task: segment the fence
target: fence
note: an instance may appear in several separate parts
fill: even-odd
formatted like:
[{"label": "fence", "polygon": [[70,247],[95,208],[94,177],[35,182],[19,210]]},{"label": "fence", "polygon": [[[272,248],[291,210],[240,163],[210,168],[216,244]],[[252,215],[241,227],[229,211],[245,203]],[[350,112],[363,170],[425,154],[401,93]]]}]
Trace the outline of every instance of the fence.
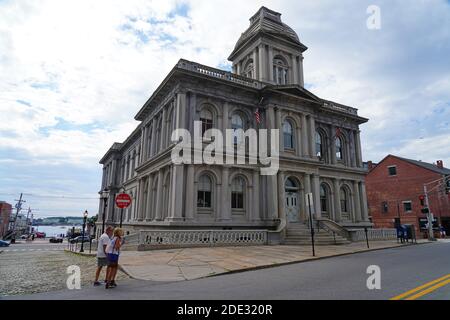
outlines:
[{"label": "fence", "polygon": [[[397,239],[397,234],[396,229],[367,229],[367,232],[368,240],[390,240]],[[350,236],[351,241],[357,242],[358,241],[365,241],[366,239],[365,230],[349,230]]]}]

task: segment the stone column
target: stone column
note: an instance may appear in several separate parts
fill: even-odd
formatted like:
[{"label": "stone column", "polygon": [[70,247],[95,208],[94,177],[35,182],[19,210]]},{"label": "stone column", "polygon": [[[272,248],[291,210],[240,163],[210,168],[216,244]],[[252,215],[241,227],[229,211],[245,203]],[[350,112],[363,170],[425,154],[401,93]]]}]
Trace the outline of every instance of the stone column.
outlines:
[{"label": "stone column", "polygon": [[361,140],[360,142],[360,132],[359,130],[355,132],[355,137],[356,155],[356,159],[357,167],[361,168],[363,166],[362,161]]},{"label": "stone column", "polygon": [[361,213],[361,198],[359,189],[359,185],[358,181],[354,181],[353,183],[354,195],[353,199],[355,206],[355,211],[354,213],[356,222],[360,222],[362,220]]},{"label": "stone column", "polygon": [[292,67],[291,66],[292,73],[291,71],[292,75],[291,78],[292,84],[298,84],[298,71],[297,60],[295,55],[292,55],[291,57],[291,61]]},{"label": "stone column", "polygon": [[225,131],[228,127],[228,123],[229,115],[228,116],[229,110],[229,104],[228,102],[224,102],[222,113],[222,123],[221,125],[223,134],[225,137]]},{"label": "stone column", "polygon": [[299,80],[299,85],[302,87],[304,87],[304,82],[303,65],[303,56],[301,56],[299,57],[298,66],[298,70],[299,76],[298,74]]},{"label": "stone column", "polygon": [[185,123],[186,123],[185,119],[186,109],[186,93],[182,92],[178,92],[177,94],[176,107],[176,124],[175,128],[178,129],[184,129],[186,128]]},{"label": "stone column", "polygon": [[253,171],[253,211],[252,220],[257,221],[259,221],[261,216],[260,213],[260,191],[259,193],[260,186],[259,188],[260,182],[260,172],[258,169]]},{"label": "stone column", "polygon": [[336,127],[333,125],[332,124],[330,128],[331,130],[330,138],[331,148],[331,164],[337,164],[336,151]]},{"label": "stone column", "polygon": [[138,194],[137,209],[137,219],[138,221],[142,221],[143,214],[144,192],[144,186],[143,179],[140,179],[138,185],[139,190]]},{"label": "stone column", "polygon": [[169,221],[179,221],[183,220],[183,206],[185,185],[184,182],[184,165],[173,165],[172,170],[171,193],[171,208],[169,217]]},{"label": "stone column", "polygon": [[273,64],[273,48],[269,46],[268,59],[268,65],[269,71],[268,69],[269,82],[273,82],[274,81]]},{"label": "stone column", "polygon": [[283,171],[279,170],[277,176],[278,197],[278,214],[281,220],[282,219],[286,219],[286,212],[284,208],[285,196],[284,177],[285,175]]},{"label": "stone column", "polygon": [[161,150],[165,150],[167,146],[167,130],[166,107],[163,107],[162,115],[161,128]]},{"label": "stone column", "polygon": [[[196,197],[194,183],[194,176],[195,170],[194,165],[191,164],[187,166],[186,187],[186,200],[185,198],[186,204],[186,220],[194,220],[194,215],[196,203]],[[219,198],[217,194],[214,194],[215,200]]]},{"label": "stone column", "polygon": [[282,129],[281,110],[277,107],[274,108],[275,114],[275,129],[279,129],[279,140],[280,154],[283,150],[284,152],[284,144],[283,137],[284,137]]},{"label": "stone column", "polygon": [[310,156],[310,152],[308,142],[308,138],[307,121],[306,116],[307,115],[303,114],[301,116],[301,155],[304,157],[308,157]]},{"label": "stone column", "polygon": [[230,197],[229,175],[229,168],[224,166],[223,168],[222,166],[222,173],[221,196],[220,217],[219,221],[230,221],[231,219],[231,205],[229,195]]},{"label": "stone column", "polygon": [[339,222],[341,221],[341,217],[340,198],[340,180],[338,179],[333,179],[334,199],[334,210],[335,208],[334,217],[334,221]]},{"label": "stone column", "polygon": [[356,153],[355,138],[352,130],[349,135],[350,139],[350,151],[349,153],[350,157],[351,167],[356,167]]},{"label": "stone column", "polygon": [[[144,150],[145,146],[146,128],[144,125],[141,129],[141,137],[140,146],[141,150]],[[144,160],[144,152],[141,152],[140,155],[140,162],[142,163]]]},{"label": "stone column", "polygon": [[156,116],[155,114],[152,120],[152,135],[151,133],[152,138],[150,143],[150,147],[149,158],[153,157],[153,156],[156,152],[156,133],[157,121]]},{"label": "stone column", "polygon": [[163,170],[159,169],[158,173],[158,177],[156,195],[155,215],[155,220],[160,221],[162,220],[162,216],[163,188]]},{"label": "stone column", "polygon": [[361,192],[361,212],[362,220],[365,222],[369,222],[368,207],[367,203],[367,199],[365,183],[366,182],[362,181],[360,182]]},{"label": "stone column", "polygon": [[265,65],[266,61],[265,56],[265,46],[262,44],[258,46],[258,56],[259,74],[259,81],[265,81],[267,77],[267,76]]},{"label": "stone column", "polygon": [[270,175],[266,177],[268,181],[267,190],[268,215],[268,219],[271,220],[280,218],[278,210],[278,186],[277,175]]},{"label": "stone column", "polygon": [[153,176],[151,175],[150,174],[148,178],[147,189],[146,210],[145,215],[145,220],[147,221],[151,221],[152,219],[152,205],[153,189],[152,191],[153,183]]},{"label": "stone column", "polygon": [[315,120],[313,116],[314,115],[309,115],[309,140],[309,153],[311,157],[315,159],[316,158],[315,147],[315,130],[316,132],[315,125]]},{"label": "stone column", "polygon": [[241,75],[241,65],[239,61],[236,65],[236,73],[239,75]]},{"label": "stone column", "polygon": [[256,47],[253,51],[253,60],[254,72],[253,79],[259,80],[259,73],[260,75],[258,60],[257,48]]},{"label": "stone column", "polygon": [[312,177],[312,188],[314,203],[314,211],[316,219],[321,217],[320,195],[320,184],[319,175],[317,174],[313,174]]}]

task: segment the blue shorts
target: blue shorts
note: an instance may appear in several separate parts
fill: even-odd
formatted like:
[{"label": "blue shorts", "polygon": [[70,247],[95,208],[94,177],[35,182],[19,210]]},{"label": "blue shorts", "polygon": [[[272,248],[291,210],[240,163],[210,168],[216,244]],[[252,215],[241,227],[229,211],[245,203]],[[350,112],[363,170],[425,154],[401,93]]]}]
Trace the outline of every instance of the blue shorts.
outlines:
[{"label": "blue shorts", "polygon": [[119,255],[114,254],[110,254],[108,253],[107,255],[108,265],[115,265],[117,264],[119,259]]}]

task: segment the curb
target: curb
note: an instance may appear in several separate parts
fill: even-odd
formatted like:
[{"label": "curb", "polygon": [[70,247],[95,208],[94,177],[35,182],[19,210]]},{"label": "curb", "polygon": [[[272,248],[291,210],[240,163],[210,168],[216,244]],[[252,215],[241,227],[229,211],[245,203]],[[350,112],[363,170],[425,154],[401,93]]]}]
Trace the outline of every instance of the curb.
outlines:
[{"label": "curb", "polygon": [[64,252],[66,252],[82,256],[91,257],[95,257],[96,255],[96,253],[87,253],[83,252],[83,253],[73,251],[66,249],[64,249]]}]

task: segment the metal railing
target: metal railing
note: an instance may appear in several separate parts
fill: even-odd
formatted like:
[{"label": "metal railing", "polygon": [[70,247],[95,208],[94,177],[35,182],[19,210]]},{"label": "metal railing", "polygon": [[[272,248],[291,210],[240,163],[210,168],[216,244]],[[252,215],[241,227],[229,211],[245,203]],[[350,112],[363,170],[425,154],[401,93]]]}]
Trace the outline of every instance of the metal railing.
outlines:
[{"label": "metal railing", "polygon": [[265,85],[263,83],[253,79],[245,77],[225,71],[207,66],[193,62],[182,59],[177,64],[178,68],[206,75],[212,77],[236,83],[250,87],[258,89],[262,89]]},{"label": "metal railing", "polygon": [[[393,240],[397,239],[397,233],[396,229],[367,229],[367,234],[368,240]],[[362,241],[366,240],[366,237],[365,230],[351,230],[350,232],[349,230],[351,241]]]}]

